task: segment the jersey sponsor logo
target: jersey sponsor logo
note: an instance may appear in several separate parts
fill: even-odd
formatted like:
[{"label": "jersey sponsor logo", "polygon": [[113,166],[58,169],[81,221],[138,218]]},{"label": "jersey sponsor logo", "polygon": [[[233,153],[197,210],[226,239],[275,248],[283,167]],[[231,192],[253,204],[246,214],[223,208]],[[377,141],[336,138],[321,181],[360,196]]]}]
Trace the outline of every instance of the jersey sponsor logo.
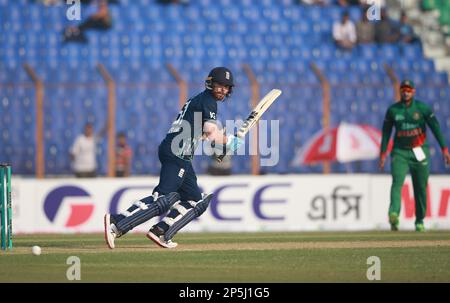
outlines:
[{"label": "jersey sponsor logo", "polygon": [[414,120],[419,120],[420,118],[421,117],[419,112],[414,112],[413,117]]},{"label": "jersey sponsor logo", "polygon": [[423,132],[421,128],[415,128],[417,129],[407,130],[401,130],[397,132],[397,137],[415,137],[421,135]]},{"label": "jersey sponsor logo", "polygon": [[398,121],[405,120],[405,117],[402,115],[398,114],[396,115],[395,116],[395,121]]},{"label": "jersey sponsor logo", "polygon": [[421,127],[417,124],[411,123],[404,123],[401,125],[401,129],[404,130],[408,130],[415,129]]}]

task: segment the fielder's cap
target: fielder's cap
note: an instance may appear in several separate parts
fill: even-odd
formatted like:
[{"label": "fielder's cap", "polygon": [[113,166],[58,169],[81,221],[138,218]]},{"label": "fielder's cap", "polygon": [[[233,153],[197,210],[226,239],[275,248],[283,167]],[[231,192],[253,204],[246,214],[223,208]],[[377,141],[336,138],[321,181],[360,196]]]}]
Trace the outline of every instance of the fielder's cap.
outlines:
[{"label": "fielder's cap", "polygon": [[413,81],[409,80],[403,80],[400,85],[400,88],[407,87],[413,88],[414,90],[415,86],[415,85]]}]

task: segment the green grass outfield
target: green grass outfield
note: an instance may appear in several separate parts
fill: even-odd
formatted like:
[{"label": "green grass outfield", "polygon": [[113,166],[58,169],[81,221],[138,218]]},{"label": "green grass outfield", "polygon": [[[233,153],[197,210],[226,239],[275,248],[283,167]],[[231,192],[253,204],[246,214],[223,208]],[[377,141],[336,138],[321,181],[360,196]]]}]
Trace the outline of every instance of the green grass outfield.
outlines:
[{"label": "green grass outfield", "polygon": [[[68,256],[78,256],[81,261],[81,282],[367,282],[366,273],[369,267],[366,260],[371,256],[378,256],[381,261],[381,282],[450,282],[450,232],[431,231],[423,233],[377,231],[379,232],[323,232],[255,233],[181,233],[175,237],[180,246],[172,250],[159,248],[142,234],[130,234],[116,241],[116,250],[107,249],[102,234],[50,235],[22,235],[14,237],[14,248],[12,252],[0,252],[0,282],[69,282],[66,277],[66,272],[69,267],[66,263]],[[41,256],[33,256],[30,249],[34,245],[39,245],[42,249]]]}]

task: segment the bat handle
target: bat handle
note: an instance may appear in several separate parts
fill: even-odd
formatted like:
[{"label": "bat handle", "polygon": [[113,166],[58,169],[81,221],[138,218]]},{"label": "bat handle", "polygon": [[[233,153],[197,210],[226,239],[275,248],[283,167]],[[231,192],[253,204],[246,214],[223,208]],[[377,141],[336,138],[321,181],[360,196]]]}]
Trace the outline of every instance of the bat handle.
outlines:
[{"label": "bat handle", "polygon": [[223,154],[221,155],[216,158],[217,162],[219,162],[219,163],[223,161],[223,159],[226,155],[227,154]]},{"label": "bat handle", "polygon": [[[222,162],[224,158],[227,154],[227,150],[224,150],[224,153],[220,155],[217,157],[216,156],[216,161],[220,163],[221,162]],[[234,136],[238,136],[238,134],[236,133],[234,133]]]}]

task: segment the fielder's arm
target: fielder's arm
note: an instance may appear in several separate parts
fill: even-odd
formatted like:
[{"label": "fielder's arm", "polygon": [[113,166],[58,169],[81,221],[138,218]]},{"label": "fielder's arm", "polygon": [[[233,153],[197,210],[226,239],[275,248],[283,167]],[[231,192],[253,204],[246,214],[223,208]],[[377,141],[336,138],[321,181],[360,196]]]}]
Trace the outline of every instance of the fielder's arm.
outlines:
[{"label": "fielder's arm", "polygon": [[441,148],[445,163],[450,165],[450,156],[448,146],[447,146],[443,135],[438,121],[435,115],[431,109],[432,108],[427,108],[427,110],[425,113],[425,118],[426,122],[432,131],[439,144]]},{"label": "fielder's arm", "polygon": [[385,162],[386,158],[387,148],[391,134],[393,126],[393,121],[390,116],[390,112],[389,109],[386,113],[382,129],[382,137],[380,151],[379,169],[383,169]]}]

